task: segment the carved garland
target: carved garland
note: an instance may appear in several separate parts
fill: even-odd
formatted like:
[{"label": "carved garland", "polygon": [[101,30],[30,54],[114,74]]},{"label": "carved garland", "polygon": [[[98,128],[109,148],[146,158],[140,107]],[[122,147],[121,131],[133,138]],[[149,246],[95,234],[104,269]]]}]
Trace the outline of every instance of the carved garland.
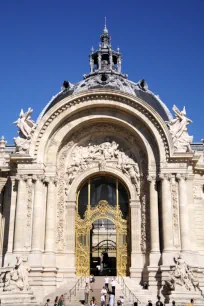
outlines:
[{"label": "carved garland", "polygon": [[178,186],[177,182],[174,181],[172,184],[171,188],[172,194],[172,199],[173,217],[173,234],[174,246],[177,248],[181,247],[180,246],[180,235],[179,218],[179,213],[178,202],[179,204],[178,197]]},{"label": "carved garland", "polygon": [[25,246],[26,249],[31,247],[31,232],[32,220],[33,202],[33,187],[32,178],[28,178],[26,186],[27,188],[28,199],[27,202],[27,215],[26,226],[27,230]]},{"label": "carved garland", "polygon": [[[151,113],[149,113],[151,112],[141,105],[137,104],[136,101],[131,100],[129,99],[116,96],[113,94],[92,94],[92,95],[79,98],[69,101],[64,105],[63,105],[50,116],[44,124],[40,131],[36,142],[34,154],[35,158],[37,155],[38,149],[40,141],[45,131],[51,122],[61,113],[72,106],[82,103],[83,103],[89,100],[96,100],[101,101],[101,99],[109,100],[114,100],[121,103],[128,105],[139,111],[143,114],[151,121],[158,131],[163,141],[165,149],[166,157],[167,161],[169,158],[169,148],[167,139],[164,133],[163,129],[159,123],[155,118]],[[141,103],[145,102],[139,99],[138,99]]]},{"label": "carved garland", "polygon": [[67,153],[70,148],[73,144],[71,140],[63,149],[60,155],[59,159],[59,163],[57,171],[57,184],[58,188],[57,199],[57,228],[56,239],[57,249],[61,252],[64,248],[64,214],[65,194],[64,196],[65,188],[65,179],[64,181],[65,175],[65,164]]}]

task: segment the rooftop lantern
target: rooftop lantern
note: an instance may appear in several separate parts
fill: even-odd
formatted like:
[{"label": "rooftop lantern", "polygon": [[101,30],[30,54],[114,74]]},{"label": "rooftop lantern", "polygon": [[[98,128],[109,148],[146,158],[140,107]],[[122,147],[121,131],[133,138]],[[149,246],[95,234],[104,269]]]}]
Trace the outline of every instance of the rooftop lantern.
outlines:
[{"label": "rooftop lantern", "polygon": [[111,38],[108,31],[106,24],[106,17],[105,19],[105,25],[101,36],[100,37],[101,43],[99,44],[99,48],[98,50],[94,52],[94,48],[92,46],[91,53],[89,56],[90,62],[90,74],[109,72],[114,73],[121,74],[121,68],[122,56],[118,47],[116,51],[112,50],[111,43]]}]

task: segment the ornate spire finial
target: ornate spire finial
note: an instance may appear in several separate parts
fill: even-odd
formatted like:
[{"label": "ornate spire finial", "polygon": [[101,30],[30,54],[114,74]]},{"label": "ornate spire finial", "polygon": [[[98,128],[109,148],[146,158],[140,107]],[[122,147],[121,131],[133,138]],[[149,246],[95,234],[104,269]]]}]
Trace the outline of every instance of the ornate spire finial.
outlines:
[{"label": "ornate spire finial", "polygon": [[105,23],[103,33],[108,34],[108,30],[106,24],[106,16],[105,19]]}]

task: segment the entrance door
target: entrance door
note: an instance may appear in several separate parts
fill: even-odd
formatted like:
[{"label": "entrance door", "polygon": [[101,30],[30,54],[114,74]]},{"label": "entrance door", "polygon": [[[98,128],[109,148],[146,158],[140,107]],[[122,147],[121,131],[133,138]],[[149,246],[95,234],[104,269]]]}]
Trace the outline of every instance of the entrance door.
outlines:
[{"label": "entrance door", "polygon": [[[83,219],[77,213],[76,217],[76,272],[78,276],[90,274],[90,270],[97,269],[99,273],[103,273],[100,267],[100,271],[98,266],[102,264],[102,270],[105,269],[108,274],[115,275],[120,275],[124,276],[127,275],[128,267],[127,230],[127,220],[123,219],[123,215],[118,205],[115,207],[109,205],[107,201],[103,200],[93,207],[88,206]],[[100,223],[101,227],[105,227],[105,232],[104,240],[98,239],[98,246],[96,242],[97,238],[97,222],[102,222],[102,220],[107,223]],[[115,252],[110,252],[111,248],[111,243],[115,242],[110,239],[110,235],[107,236],[108,227],[111,227],[111,225],[115,234],[115,240],[116,248]],[[110,268],[111,260],[113,264],[113,271],[116,266],[115,274]],[[94,231],[94,226],[96,226],[96,231]],[[112,259],[109,260],[109,254]],[[109,224],[107,228],[105,224]]]},{"label": "entrance door", "polygon": [[116,227],[114,223],[108,219],[98,219],[92,223],[92,228],[90,232],[90,273],[96,275],[107,275],[116,276],[116,269],[117,247],[117,236]]}]

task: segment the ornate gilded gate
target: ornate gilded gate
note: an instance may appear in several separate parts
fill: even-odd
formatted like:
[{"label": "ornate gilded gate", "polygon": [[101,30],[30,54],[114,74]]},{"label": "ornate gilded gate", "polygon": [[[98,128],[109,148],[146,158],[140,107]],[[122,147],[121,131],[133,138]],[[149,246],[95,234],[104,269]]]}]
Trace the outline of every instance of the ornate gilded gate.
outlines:
[{"label": "ornate gilded gate", "polygon": [[114,207],[109,205],[107,201],[103,200],[93,207],[88,206],[83,219],[80,218],[79,214],[76,215],[76,272],[79,277],[85,275],[89,272],[90,266],[90,231],[92,227],[93,222],[99,219],[105,218],[111,221],[115,224],[116,229],[117,261],[117,275],[127,275],[128,263],[129,262],[128,257],[127,234],[127,220],[122,218],[122,213],[118,206],[118,205]]}]

